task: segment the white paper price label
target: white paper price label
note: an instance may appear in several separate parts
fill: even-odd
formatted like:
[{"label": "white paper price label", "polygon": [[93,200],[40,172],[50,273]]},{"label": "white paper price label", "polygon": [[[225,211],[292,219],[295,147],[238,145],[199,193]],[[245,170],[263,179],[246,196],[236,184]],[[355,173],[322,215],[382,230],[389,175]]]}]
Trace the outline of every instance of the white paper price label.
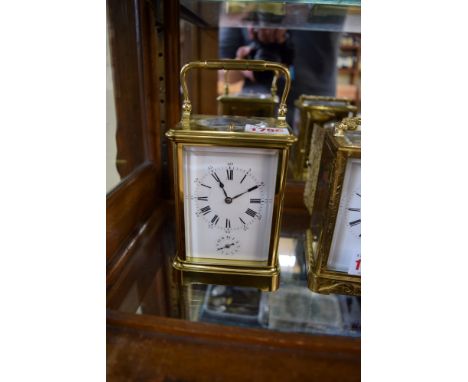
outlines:
[{"label": "white paper price label", "polygon": [[277,128],[247,124],[245,126],[245,131],[248,132],[259,133],[263,134],[284,135],[288,135],[289,133],[288,129],[286,128]]},{"label": "white paper price label", "polygon": [[359,253],[354,256],[351,257],[348,270],[348,274],[353,275],[361,275],[361,254]]}]

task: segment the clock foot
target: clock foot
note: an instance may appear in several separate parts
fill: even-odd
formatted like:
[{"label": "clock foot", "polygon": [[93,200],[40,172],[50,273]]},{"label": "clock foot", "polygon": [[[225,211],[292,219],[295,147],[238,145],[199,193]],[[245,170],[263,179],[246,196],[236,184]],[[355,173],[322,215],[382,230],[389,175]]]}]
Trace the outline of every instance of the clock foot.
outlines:
[{"label": "clock foot", "polygon": [[175,281],[181,285],[193,284],[194,283],[250,287],[265,291],[274,291],[279,288],[280,274],[279,264],[273,267],[263,266],[265,267],[242,267],[234,265],[228,265],[210,264],[206,262],[198,263],[182,260],[176,256],[172,263],[173,267]]},{"label": "clock foot", "polygon": [[314,241],[312,232],[309,228],[306,233],[306,251],[305,255],[306,263],[308,286],[313,292],[324,294],[339,294],[359,296],[361,295],[361,277],[353,276],[343,273],[325,270],[320,268],[315,260],[314,251],[316,247]]}]

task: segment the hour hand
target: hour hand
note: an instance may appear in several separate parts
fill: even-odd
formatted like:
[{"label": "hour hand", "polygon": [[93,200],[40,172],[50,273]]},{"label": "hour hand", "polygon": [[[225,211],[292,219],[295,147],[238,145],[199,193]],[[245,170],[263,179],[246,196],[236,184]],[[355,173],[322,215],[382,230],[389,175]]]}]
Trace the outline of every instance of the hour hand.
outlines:
[{"label": "hour hand", "polygon": [[239,197],[244,194],[252,191],[258,188],[260,186],[256,185],[252,187],[248,189],[248,190],[233,197],[230,199],[234,199]]},{"label": "hour hand", "polygon": [[215,180],[216,180],[223,191],[224,194],[227,199],[228,197],[228,196],[224,188],[224,184],[220,181],[220,179],[216,173],[217,172],[212,172],[211,174]]},{"label": "hour hand", "polygon": [[235,244],[233,243],[229,244],[226,244],[222,247],[221,248],[217,248],[217,250],[228,249]]}]

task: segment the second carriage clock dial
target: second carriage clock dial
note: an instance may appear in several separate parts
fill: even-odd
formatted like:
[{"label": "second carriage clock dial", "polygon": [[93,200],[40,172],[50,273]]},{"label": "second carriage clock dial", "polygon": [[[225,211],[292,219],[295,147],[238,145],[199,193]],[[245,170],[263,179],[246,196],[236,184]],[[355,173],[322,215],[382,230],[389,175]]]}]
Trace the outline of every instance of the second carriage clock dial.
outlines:
[{"label": "second carriage clock dial", "polygon": [[[264,290],[275,290],[279,285],[278,243],[279,239],[282,207],[284,196],[289,149],[296,139],[290,132],[286,119],[286,98],[291,84],[288,69],[281,64],[263,61],[235,60],[218,60],[186,64],[181,71],[181,80],[184,98],[182,119],[178,125],[166,134],[171,141],[174,155],[175,202],[177,235],[177,250],[172,264],[177,280],[185,284],[194,282],[255,287]],[[185,73],[192,68],[220,70],[270,70],[285,76],[285,85],[278,111],[277,118],[234,116],[221,116],[191,115],[191,106],[185,81]]]},{"label": "second carriage clock dial", "polygon": [[361,195],[360,178],[361,170],[360,159],[354,158],[348,160],[343,186],[340,205],[338,211],[333,238],[331,243],[330,252],[327,265],[329,270],[345,272],[355,274],[355,257],[360,256],[361,246],[361,215],[360,211],[361,203]]}]

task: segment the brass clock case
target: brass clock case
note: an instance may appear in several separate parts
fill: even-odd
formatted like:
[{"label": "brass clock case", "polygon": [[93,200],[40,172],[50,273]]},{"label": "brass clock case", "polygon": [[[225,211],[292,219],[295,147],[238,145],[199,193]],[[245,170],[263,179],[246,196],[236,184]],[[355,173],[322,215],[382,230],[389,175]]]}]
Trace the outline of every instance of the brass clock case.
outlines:
[{"label": "brass clock case", "polygon": [[299,119],[295,128],[295,132],[298,136],[298,142],[293,149],[291,155],[290,165],[294,179],[303,181],[307,179],[307,171],[309,164],[309,156],[312,137],[315,128],[324,128],[325,124],[335,121],[339,121],[344,118],[355,114],[357,109],[349,100],[331,97],[306,95],[301,95],[299,99],[295,101],[295,105],[299,114]]},{"label": "brass clock case", "polygon": [[[282,210],[286,181],[286,173],[290,147],[296,140],[285,120],[286,107],[285,102],[289,86],[286,88],[281,101],[277,118],[250,118],[239,116],[226,116],[190,115],[190,103],[185,83],[185,72],[191,68],[224,69],[253,68],[257,70],[277,70],[284,73],[289,84],[289,73],[285,67],[279,64],[261,61],[229,60],[189,63],[181,70],[181,75],[184,92],[183,118],[174,128],[165,133],[172,143],[174,164],[175,199],[177,251],[172,264],[178,282],[185,283],[202,283],[249,286],[268,291],[276,290],[279,285],[278,247]],[[278,164],[273,201],[273,214],[267,261],[248,261],[205,258],[192,258],[187,256],[185,246],[184,185],[185,179],[183,163],[183,148],[193,146],[216,147],[231,147],[273,149],[278,150]],[[273,134],[245,131],[246,125],[255,125],[273,129],[283,129],[283,134]]]},{"label": "brass clock case", "polygon": [[347,274],[347,273],[330,270],[327,266],[340,203],[347,162],[351,158],[361,158],[360,131],[343,131],[338,128],[334,130],[326,130],[319,174],[319,185],[315,196],[314,209],[312,215],[310,227],[306,233],[306,259],[308,278],[308,286],[312,291],[325,294],[332,293],[355,295],[361,295],[361,276]]},{"label": "brass clock case", "polygon": [[312,214],[319,170],[325,133],[327,129],[332,129],[336,127],[335,136],[343,136],[343,130],[360,130],[360,118],[356,117],[351,118],[344,118],[340,123],[334,122],[329,122],[322,124],[316,124],[312,135],[307,166],[304,189],[304,203],[309,213]]}]

